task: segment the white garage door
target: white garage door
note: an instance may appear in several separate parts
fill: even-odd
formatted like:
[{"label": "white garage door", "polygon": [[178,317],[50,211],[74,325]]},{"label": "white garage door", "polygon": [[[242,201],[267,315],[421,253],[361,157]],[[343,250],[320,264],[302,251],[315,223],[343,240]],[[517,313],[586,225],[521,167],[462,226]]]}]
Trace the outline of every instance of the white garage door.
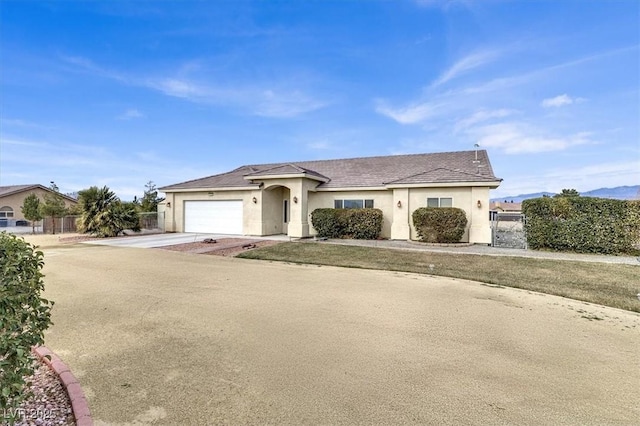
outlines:
[{"label": "white garage door", "polygon": [[223,201],[185,201],[185,232],[210,233],[239,234],[243,234],[243,204],[241,200],[227,200]]}]

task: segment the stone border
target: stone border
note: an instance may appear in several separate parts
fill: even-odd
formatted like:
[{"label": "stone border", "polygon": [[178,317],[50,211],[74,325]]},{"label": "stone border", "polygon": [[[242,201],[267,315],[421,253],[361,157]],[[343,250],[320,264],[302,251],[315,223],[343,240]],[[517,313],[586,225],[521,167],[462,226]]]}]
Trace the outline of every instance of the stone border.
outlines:
[{"label": "stone border", "polygon": [[86,397],[78,381],[69,368],[57,355],[44,346],[33,348],[33,352],[42,361],[59,377],[62,384],[66,390],[70,400],[75,421],[77,426],[93,426],[94,422],[91,416]]}]

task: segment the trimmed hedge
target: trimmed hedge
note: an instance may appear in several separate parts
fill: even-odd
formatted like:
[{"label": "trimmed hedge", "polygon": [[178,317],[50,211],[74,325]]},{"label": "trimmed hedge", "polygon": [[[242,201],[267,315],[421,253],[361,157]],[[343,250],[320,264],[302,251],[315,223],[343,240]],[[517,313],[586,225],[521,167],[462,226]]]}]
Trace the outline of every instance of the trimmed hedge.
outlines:
[{"label": "trimmed hedge", "polygon": [[609,254],[633,252],[636,244],[640,243],[640,201],[631,201],[586,197],[545,197],[523,201],[523,212],[526,217],[525,228],[529,247],[533,249],[547,249],[559,251],[572,251],[576,252]]},{"label": "trimmed hedge", "polygon": [[323,208],[312,211],[311,218],[312,224],[320,237],[333,238],[370,239],[375,239],[379,238],[382,228],[383,216],[381,209],[344,209]]},{"label": "trimmed hedge", "polygon": [[460,242],[464,234],[467,223],[467,219],[464,210],[457,208],[447,208],[425,207],[414,211],[412,215],[415,228],[419,237],[421,242],[436,243],[455,243]]}]

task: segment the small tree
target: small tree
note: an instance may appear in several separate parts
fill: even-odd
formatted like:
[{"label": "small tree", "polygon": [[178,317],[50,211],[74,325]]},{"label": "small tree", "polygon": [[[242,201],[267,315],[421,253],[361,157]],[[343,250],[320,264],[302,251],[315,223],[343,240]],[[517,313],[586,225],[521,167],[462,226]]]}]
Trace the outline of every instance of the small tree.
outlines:
[{"label": "small tree", "polygon": [[52,218],[53,228],[53,234],[55,234],[56,224],[56,218],[63,217],[67,211],[64,199],[57,186],[54,182],[51,182],[50,188],[51,192],[45,194],[44,198],[45,200],[42,206],[42,212],[43,216],[50,217]]},{"label": "small tree", "polygon": [[580,195],[580,193],[575,189],[562,189],[561,193],[555,195],[554,197],[558,198],[561,197],[579,197]]},{"label": "small tree", "polygon": [[78,223],[78,227],[81,232],[88,233],[101,237],[111,237],[116,236],[125,229],[139,230],[139,219],[135,203],[124,203],[107,187],[99,188],[94,186],[79,192],[79,203],[82,213]]},{"label": "small tree", "polygon": [[42,251],[35,251],[36,247],[15,236],[2,232],[0,236],[0,304],[0,409],[16,408],[27,395],[25,388],[25,378],[33,374],[33,358],[30,351],[32,346],[44,344],[44,331],[51,325],[50,314],[53,303],[41,297],[41,293],[44,289],[42,269],[44,264]]},{"label": "small tree", "polygon": [[134,203],[139,201],[140,209],[143,212],[157,212],[157,207],[159,202],[162,201],[162,197],[158,197],[158,192],[156,186],[153,181],[149,181],[145,186],[144,194],[141,200],[134,199]]},{"label": "small tree", "polygon": [[32,225],[32,233],[35,234],[35,222],[39,221],[43,219],[42,206],[39,197],[34,193],[30,193],[24,200],[21,209],[24,218],[30,221]]}]

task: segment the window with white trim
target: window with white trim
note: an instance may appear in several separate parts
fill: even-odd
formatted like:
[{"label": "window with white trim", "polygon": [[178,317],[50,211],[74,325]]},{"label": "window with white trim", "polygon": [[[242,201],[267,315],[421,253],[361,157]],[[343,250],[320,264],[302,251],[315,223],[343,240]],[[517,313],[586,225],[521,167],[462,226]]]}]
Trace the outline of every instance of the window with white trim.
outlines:
[{"label": "window with white trim", "polygon": [[0,208],[0,218],[13,218],[14,216],[14,212],[12,208],[8,206],[3,206],[5,207]]},{"label": "window with white trim", "polygon": [[434,198],[436,197],[432,198],[427,198],[427,207],[452,207],[452,198],[448,197]]},{"label": "window with white trim", "polygon": [[348,200],[346,199],[344,200],[334,200],[334,208],[339,209],[351,209],[370,208],[374,208],[374,199],[352,199]]}]

